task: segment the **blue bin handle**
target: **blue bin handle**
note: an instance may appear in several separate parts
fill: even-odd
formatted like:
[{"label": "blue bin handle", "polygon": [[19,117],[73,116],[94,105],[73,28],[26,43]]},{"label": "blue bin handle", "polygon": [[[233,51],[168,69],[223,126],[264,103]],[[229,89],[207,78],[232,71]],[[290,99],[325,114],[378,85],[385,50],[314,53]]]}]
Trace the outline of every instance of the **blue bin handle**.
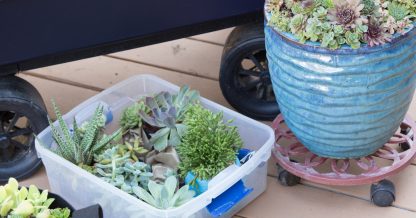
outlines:
[{"label": "blue bin handle", "polygon": [[253,188],[246,188],[242,180],[239,180],[239,181],[213,200],[212,201],[206,208],[207,208],[210,214],[214,217],[218,217],[224,214],[230,210],[231,208],[237,204],[250,193],[253,191]]}]

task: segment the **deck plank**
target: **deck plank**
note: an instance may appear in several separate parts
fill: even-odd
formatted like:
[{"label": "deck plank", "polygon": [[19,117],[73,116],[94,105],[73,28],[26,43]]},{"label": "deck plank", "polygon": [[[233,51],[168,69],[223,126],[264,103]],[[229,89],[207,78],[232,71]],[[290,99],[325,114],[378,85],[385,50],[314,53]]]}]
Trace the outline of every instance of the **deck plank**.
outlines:
[{"label": "deck plank", "polygon": [[230,107],[222,95],[218,82],[210,79],[206,79],[180,73],[174,71],[170,71],[158,68],[117,59],[101,56],[68,63],[37,69],[30,72],[39,75],[45,75],[66,81],[70,81],[80,83],[100,89],[104,89],[109,87],[134,75],[143,74],[153,74],[180,86],[186,84],[193,88],[198,89],[203,97],[205,97],[220,104]]},{"label": "deck plank", "polygon": [[274,218],[279,217],[284,218],[297,217],[342,218],[362,218],[366,217],[389,218],[395,217],[406,218],[416,217],[416,213],[394,207],[380,208],[373,205],[367,201],[351,197],[341,194],[302,185],[291,187],[282,187],[274,178],[268,177],[268,189],[253,202],[237,214],[241,216],[253,218]]},{"label": "deck plank", "polygon": [[[416,204],[413,202],[416,202],[416,191],[413,186],[413,183],[408,181],[416,181],[416,165],[409,165],[409,166],[397,174],[388,178],[391,181],[395,184],[396,190],[396,200],[393,204],[394,206],[407,209],[409,210],[416,211]],[[328,190],[363,199],[370,200],[370,185],[348,186],[334,186],[322,185],[311,182],[310,181],[302,180],[302,184],[306,184],[314,187],[318,187],[324,190]],[[269,176],[276,177],[277,173],[277,168],[273,159],[269,160],[269,166],[268,172]],[[391,161],[383,160],[379,160],[380,163],[386,163]],[[352,168],[353,173],[356,169]],[[325,166],[328,168],[330,166]]]},{"label": "deck plank", "polygon": [[79,104],[83,101],[97,94],[98,92],[57,82],[26,75],[22,73],[18,75],[24,79],[30,82],[40,93],[44,101],[47,108],[48,112],[52,119],[56,118],[55,117],[51,104],[51,99],[54,99],[63,114],[67,113],[70,110]]},{"label": "deck plank", "polygon": [[139,63],[171,69],[175,71],[199,76],[200,77],[218,80],[219,76],[220,63],[223,47],[198,41],[186,39],[180,39],[159,44],[120,52],[112,54],[108,56],[131,60]]},{"label": "deck plank", "polygon": [[225,43],[227,38],[231,32],[234,28],[230,28],[222,30],[221,30],[194,36],[188,38],[192,39],[204,41],[210,43],[212,43],[224,46]]}]

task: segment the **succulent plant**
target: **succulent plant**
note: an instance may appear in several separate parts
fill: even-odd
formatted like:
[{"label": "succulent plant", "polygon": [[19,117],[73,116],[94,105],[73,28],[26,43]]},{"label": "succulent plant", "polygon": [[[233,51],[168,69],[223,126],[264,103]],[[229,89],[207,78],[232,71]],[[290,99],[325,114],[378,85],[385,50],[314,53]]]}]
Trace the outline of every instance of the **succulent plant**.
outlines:
[{"label": "succulent plant", "polygon": [[273,15],[268,22],[268,25],[276,27],[279,30],[283,32],[289,32],[290,30],[289,28],[290,18],[287,11],[284,11],[280,12],[273,12],[272,11]]},{"label": "succulent plant", "polygon": [[327,9],[332,8],[334,7],[334,3],[333,0],[315,0],[317,6],[321,6]]},{"label": "succulent plant", "polygon": [[130,155],[129,158],[134,161],[144,160],[145,155],[150,151],[140,145],[138,139],[136,139],[133,143],[133,144],[128,143],[130,142],[126,142],[123,144],[118,144],[116,145],[119,155],[120,153],[123,157],[127,152]]},{"label": "succulent plant", "polygon": [[166,179],[165,184],[158,184],[153,181],[149,181],[148,186],[149,193],[144,189],[140,187],[134,187],[133,190],[134,194],[144,201],[153,206],[160,209],[167,209],[171,208],[178,207],[191,200],[195,196],[195,192],[189,189],[189,185],[186,185],[177,190],[178,182],[176,176],[171,176]]},{"label": "succulent plant", "polygon": [[368,44],[370,47],[386,43],[391,41],[390,36],[390,35],[386,33],[386,30],[382,28],[380,24],[374,19],[371,19],[368,25],[368,30],[364,35],[364,39]]},{"label": "succulent plant", "polygon": [[377,8],[375,3],[374,0],[362,0],[362,4],[364,5],[363,9],[361,10],[361,14],[365,15],[369,15],[373,13],[376,9]]},{"label": "succulent plant", "polygon": [[[416,20],[416,1],[412,0],[307,0],[266,0],[266,4],[270,9],[265,11],[271,15],[268,21],[268,25],[273,27],[282,32],[288,32],[294,35],[300,43],[305,43],[306,41],[319,42],[321,47],[332,49],[337,49],[346,44],[355,49],[360,48],[362,43],[366,43],[370,46],[385,44],[393,38],[395,33],[406,33],[410,28],[414,28],[413,24]],[[374,38],[374,33],[378,31],[374,27],[374,22],[370,33],[367,32],[369,20],[376,20],[382,30],[386,31]]]},{"label": "succulent plant", "polygon": [[85,165],[91,165],[94,153],[98,152],[106,146],[121,133],[121,129],[116,131],[110,135],[101,134],[101,129],[103,126],[103,111],[103,107],[98,106],[92,118],[79,129],[78,125],[74,117],[73,124],[73,131],[71,132],[67,124],[63,119],[59,109],[53,100],[53,107],[59,124],[59,128],[55,127],[51,120],[49,121],[53,137],[58,146],[56,152],[61,156],[71,162],[80,166]]},{"label": "succulent plant", "polygon": [[178,148],[178,152],[181,159],[179,167],[181,172],[181,176],[184,178],[188,172],[192,172],[197,178],[206,180],[210,179],[216,175],[221,171],[235,162],[238,151],[242,146],[242,141],[236,127],[228,125],[233,121],[223,122],[223,113],[214,113],[204,108],[200,105],[193,105],[189,110],[184,121],[188,128],[188,130],[183,139],[182,144]]},{"label": "succulent plant", "polygon": [[142,162],[138,161],[132,161],[130,151],[126,152],[123,151],[122,145],[119,145],[112,148],[106,150],[101,154],[95,156],[95,164],[97,176],[98,176],[105,181],[115,186],[128,193],[132,194],[132,187],[140,185],[146,188],[148,180],[154,175],[150,171],[150,167],[146,164]]},{"label": "succulent plant", "polygon": [[142,119],[139,115],[139,111],[142,111],[149,112],[149,110],[143,102],[144,101],[139,101],[128,107],[123,111],[122,116],[120,120],[120,124],[124,131],[125,130],[132,129],[134,128],[141,127],[142,123]]},{"label": "succulent plant", "polygon": [[70,210],[66,209],[61,209],[53,214],[51,214],[50,206],[54,200],[53,198],[48,198],[48,191],[46,190],[40,192],[37,187],[31,185],[28,190],[25,186],[19,189],[18,181],[13,178],[10,178],[7,184],[3,186],[0,186],[0,217],[15,218],[30,218],[34,217],[39,218],[69,218],[70,214],[68,213],[57,213],[60,211],[64,212]]},{"label": "succulent plant", "polygon": [[279,11],[281,6],[283,5],[284,1],[282,0],[272,0],[265,2],[265,7],[266,11],[270,13],[274,12],[278,12]]},{"label": "succulent plant", "polygon": [[404,19],[404,18],[410,14],[410,12],[406,5],[395,2],[392,2],[388,4],[388,9],[389,15],[391,15],[396,21],[400,21]]},{"label": "succulent plant", "polygon": [[173,95],[167,92],[162,92],[153,97],[146,97],[145,103],[149,109],[150,107],[151,115],[142,110],[139,113],[143,120],[151,126],[160,128],[158,131],[151,135],[150,142],[157,151],[163,151],[168,146],[176,146],[181,143],[181,139],[185,133],[186,129],[185,125],[181,123],[188,108],[199,99],[199,94],[195,91],[190,91],[188,87],[185,86],[180,89],[179,94]]},{"label": "succulent plant", "polygon": [[303,30],[306,28],[307,20],[307,16],[306,16],[302,14],[296,14],[291,20],[289,24],[289,27],[291,31],[297,38],[300,42],[304,43],[306,40]]},{"label": "succulent plant", "polygon": [[175,148],[171,146],[168,146],[165,150],[160,152],[155,150],[152,151],[146,154],[146,163],[152,166],[153,178],[151,179],[157,182],[162,182],[166,179],[168,175],[175,174],[177,173],[178,168],[180,161],[180,160],[179,156]]},{"label": "succulent plant", "polygon": [[361,4],[361,0],[351,0],[347,1],[343,0],[334,0],[334,8],[330,9],[328,12],[328,19],[336,24],[344,26],[346,28],[353,28],[357,25],[362,25],[366,20],[365,18],[361,17],[361,11],[364,7],[364,4]]}]

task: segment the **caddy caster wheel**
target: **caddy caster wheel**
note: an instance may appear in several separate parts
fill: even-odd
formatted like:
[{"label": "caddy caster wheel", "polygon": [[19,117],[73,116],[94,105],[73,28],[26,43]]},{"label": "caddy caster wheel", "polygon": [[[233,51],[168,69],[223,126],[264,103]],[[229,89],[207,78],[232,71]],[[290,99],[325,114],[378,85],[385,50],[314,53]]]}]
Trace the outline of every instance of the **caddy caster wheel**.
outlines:
[{"label": "caddy caster wheel", "polygon": [[294,186],[300,183],[300,177],[297,176],[292,174],[279,165],[277,165],[278,176],[277,178],[280,184],[284,186]]},{"label": "caddy caster wheel", "polygon": [[18,179],[22,179],[31,175],[38,169],[41,164],[41,160],[37,156],[34,144],[35,138],[34,134],[38,134],[48,125],[46,108],[40,95],[36,89],[28,82],[16,76],[0,77],[0,182],[6,182],[10,176]]},{"label": "caddy caster wheel", "polygon": [[254,23],[246,25],[237,27],[232,31],[227,40],[223,51],[220,72],[220,86],[223,94],[227,101],[238,111],[243,114],[256,119],[265,120],[272,120],[279,114],[279,108],[275,98],[269,73],[265,47],[264,30],[264,23]]},{"label": "caddy caster wheel", "polygon": [[394,185],[391,181],[387,180],[383,180],[375,184],[374,183],[371,187],[371,201],[376,205],[380,207],[384,207],[391,206],[392,204],[395,200],[395,189]]},{"label": "caddy caster wheel", "polygon": [[[411,129],[409,126],[403,125],[400,127],[401,129],[400,133],[406,135],[408,135],[410,133]],[[399,145],[402,150],[405,151],[409,149],[410,149],[410,145],[406,142],[404,143],[400,143]],[[413,139],[413,135],[412,134],[411,139]]]}]

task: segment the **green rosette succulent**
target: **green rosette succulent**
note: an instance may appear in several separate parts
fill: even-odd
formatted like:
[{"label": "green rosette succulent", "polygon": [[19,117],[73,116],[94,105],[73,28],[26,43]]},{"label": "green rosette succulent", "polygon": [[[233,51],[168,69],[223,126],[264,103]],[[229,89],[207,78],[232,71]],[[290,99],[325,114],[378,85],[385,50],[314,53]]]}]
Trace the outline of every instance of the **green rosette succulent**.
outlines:
[{"label": "green rosette succulent", "polygon": [[144,201],[153,206],[160,209],[166,209],[178,207],[191,200],[195,196],[195,192],[192,190],[190,190],[188,185],[186,185],[177,190],[178,182],[177,178],[174,176],[169,176],[163,184],[158,184],[153,181],[149,181],[147,189],[148,188],[149,192],[142,188],[138,187],[132,188],[135,195]]},{"label": "green rosette succulent", "polygon": [[197,102],[199,98],[199,93],[184,86],[180,90],[176,95],[173,95],[168,92],[162,92],[153,97],[145,97],[145,103],[151,112],[147,113],[143,110],[139,112],[140,115],[145,122],[152,126],[160,129],[153,134],[152,133],[149,141],[157,151],[162,151],[169,146],[177,147],[181,143],[181,139],[184,135],[186,131],[186,126],[182,122],[186,112],[189,107]]}]

